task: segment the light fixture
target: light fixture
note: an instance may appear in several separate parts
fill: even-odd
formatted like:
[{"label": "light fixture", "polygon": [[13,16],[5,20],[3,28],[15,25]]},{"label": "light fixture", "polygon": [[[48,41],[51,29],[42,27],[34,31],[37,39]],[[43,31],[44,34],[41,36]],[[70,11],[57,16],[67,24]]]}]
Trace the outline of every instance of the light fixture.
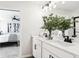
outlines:
[{"label": "light fixture", "polygon": [[[42,9],[47,9],[45,10],[49,9],[50,10],[56,8],[58,1],[48,1],[49,2],[42,6]],[[61,1],[63,5],[65,2],[65,1]]]},{"label": "light fixture", "polygon": [[62,1],[62,4],[65,4],[65,1]]}]

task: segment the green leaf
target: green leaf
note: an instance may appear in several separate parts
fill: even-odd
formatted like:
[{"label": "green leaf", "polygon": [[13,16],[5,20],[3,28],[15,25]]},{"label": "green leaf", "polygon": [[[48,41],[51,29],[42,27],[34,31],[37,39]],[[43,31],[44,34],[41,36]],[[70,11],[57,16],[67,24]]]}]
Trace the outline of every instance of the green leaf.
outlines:
[{"label": "green leaf", "polygon": [[66,19],[65,17],[56,15],[57,16],[53,16],[53,14],[48,15],[50,16],[44,16],[43,19],[44,24],[42,28],[43,29],[48,29],[46,30],[50,31],[58,29],[62,31],[68,29],[72,27],[71,24],[74,22],[71,22],[71,19]]}]

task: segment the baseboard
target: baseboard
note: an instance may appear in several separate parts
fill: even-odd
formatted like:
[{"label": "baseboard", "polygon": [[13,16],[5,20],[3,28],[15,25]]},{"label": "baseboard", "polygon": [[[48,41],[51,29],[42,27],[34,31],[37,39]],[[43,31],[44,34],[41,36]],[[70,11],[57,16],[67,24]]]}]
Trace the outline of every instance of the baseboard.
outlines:
[{"label": "baseboard", "polygon": [[27,54],[29,55],[23,55],[19,57],[24,58],[32,57],[32,54]]}]

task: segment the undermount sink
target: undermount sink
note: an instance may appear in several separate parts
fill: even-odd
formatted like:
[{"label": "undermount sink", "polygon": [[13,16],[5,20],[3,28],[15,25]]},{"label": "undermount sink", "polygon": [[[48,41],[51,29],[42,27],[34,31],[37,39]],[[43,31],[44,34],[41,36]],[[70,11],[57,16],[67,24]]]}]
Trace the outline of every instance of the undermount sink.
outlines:
[{"label": "undermount sink", "polygon": [[67,47],[74,46],[74,43],[70,43],[62,41],[55,41],[62,46]]},{"label": "undermount sink", "polygon": [[71,38],[73,39],[72,42],[73,43],[65,42],[63,38],[60,39],[56,37],[53,39],[51,40],[61,46],[66,47],[72,47],[79,44],[79,38]]},{"label": "undermount sink", "polygon": [[[55,44],[63,47],[72,47],[78,45],[79,44],[79,39],[78,38],[73,38],[72,43],[66,42],[64,41],[64,39],[61,39],[59,40],[59,38],[55,38],[51,40],[46,39],[48,41],[52,43],[55,43]],[[45,38],[44,38],[45,39]]]},{"label": "undermount sink", "polygon": [[64,47],[70,47],[75,45],[75,42],[69,43],[70,42],[65,42],[62,40],[53,40],[51,41],[50,39],[50,42],[55,43],[57,45]]}]

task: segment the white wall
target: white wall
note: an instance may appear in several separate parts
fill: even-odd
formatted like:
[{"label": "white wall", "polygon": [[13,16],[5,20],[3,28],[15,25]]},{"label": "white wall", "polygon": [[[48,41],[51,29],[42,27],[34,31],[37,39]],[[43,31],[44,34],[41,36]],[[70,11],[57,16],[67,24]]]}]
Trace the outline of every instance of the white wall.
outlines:
[{"label": "white wall", "polygon": [[22,36],[21,40],[22,38],[21,43],[21,50],[22,48],[21,52],[23,53],[20,53],[24,56],[32,55],[32,47],[31,36],[34,35],[38,35],[40,29],[42,25],[40,24],[42,24],[41,20],[42,22],[41,15],[42,15],[40,6],[32,4],[29,4],[28,7],[24,8],[22,11],[22,18],[23,16],[22,21],[22,27],[21,25],[22,29],[22,34],[21,32]]}]

